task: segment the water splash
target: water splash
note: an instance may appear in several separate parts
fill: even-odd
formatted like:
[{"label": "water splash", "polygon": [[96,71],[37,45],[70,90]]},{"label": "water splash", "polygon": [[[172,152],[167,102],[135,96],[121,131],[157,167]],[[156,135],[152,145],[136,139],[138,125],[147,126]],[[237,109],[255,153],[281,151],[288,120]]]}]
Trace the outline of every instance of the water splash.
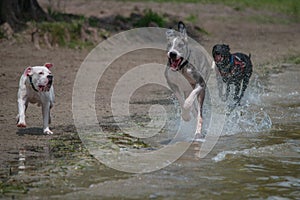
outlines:
[{"label": "water splash", "polygon": [[237,150],[231,151],[233,150],[223,151],[219,153],[214,157],[212,159],[213,161],[218,162],[222,161],[226,159],[238,157],[243,156],[255,157],[270,156],[274,156],[277,154],[276,153],[284,151],[286,152],[290,149],[292,148],[292,144],[286,143],[280,143],[282,144],[269,145],[257,148],[256,147],[248,148],[250,149]]},{"label": "water splash", "polygon": [[271,118],[267,112],[262,108],[258,108],[254,106],[247,106],[239,107],[232,111],[228,117],[227,118],[225,127],[224,125],[223,134],[226,135],[232,135],[241,132],[260,132],[268,130],[272,127],[272,122]]}]

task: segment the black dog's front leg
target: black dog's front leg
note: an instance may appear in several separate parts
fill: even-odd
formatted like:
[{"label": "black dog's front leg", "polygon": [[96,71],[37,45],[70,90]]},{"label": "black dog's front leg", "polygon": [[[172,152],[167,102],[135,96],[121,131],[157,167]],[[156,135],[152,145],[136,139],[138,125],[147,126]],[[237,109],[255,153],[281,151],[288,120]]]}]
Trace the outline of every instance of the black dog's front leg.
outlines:
[{"label": "black dog's front leg", "polygon": [[241,99],[243,95],[243,93],[242,91],[240,96],[239,97],[240,89],[240,82],[236,82],[235,85],[235,92],[234,96],[235,106],[239,105]]},{"label": "black dog's front leg", "polygon": [[240,101],[244,95],[244,93],[246,90],[249,83],[249,82],[252,72],[248,72],[250,73],[245,74],[243,81],[242,85],[243,84],[240,96],[238,99],[237,103],[239,104]]},{"label": "black dog's front leg", "polygon": [[229,80],[226,84],[226,91],[223,101],[227,101],[228,98],[230,93],[230,87]]}]

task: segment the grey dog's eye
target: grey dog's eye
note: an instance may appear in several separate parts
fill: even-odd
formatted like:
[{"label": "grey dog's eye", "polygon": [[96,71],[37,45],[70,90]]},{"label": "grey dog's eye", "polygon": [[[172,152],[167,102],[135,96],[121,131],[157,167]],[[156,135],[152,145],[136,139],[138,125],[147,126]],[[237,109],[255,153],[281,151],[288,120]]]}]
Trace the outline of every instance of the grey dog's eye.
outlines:
[{"label": "grey dog's eye", "polygon": [[184,47],[184,43],[179,43],[178,46],[179,48],[183,48]]}]

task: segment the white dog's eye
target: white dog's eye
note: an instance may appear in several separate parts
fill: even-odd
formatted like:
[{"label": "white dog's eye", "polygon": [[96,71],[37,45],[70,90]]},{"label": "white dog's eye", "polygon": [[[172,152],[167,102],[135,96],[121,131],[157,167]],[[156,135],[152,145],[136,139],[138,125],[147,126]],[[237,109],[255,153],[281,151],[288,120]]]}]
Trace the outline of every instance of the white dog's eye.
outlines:
[{"label": "white dog's eye", "polygon": [[44,75],[44,72],[39,72],[39,75]]}]

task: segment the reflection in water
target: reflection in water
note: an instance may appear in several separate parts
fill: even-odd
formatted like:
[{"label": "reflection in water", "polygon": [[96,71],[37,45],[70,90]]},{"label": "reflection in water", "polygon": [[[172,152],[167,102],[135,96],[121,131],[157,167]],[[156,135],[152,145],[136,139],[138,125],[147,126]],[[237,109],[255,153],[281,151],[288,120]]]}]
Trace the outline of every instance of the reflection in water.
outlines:
[{"label": "reflection in water", "polygon": [[25,171],[22,170],[25,170],[25,164],[26,158],[25,154],[26,150],[22,148],[22,149],[19,150],[19,162],[18,169],[19,169],[18,173],[21,174]]}]

